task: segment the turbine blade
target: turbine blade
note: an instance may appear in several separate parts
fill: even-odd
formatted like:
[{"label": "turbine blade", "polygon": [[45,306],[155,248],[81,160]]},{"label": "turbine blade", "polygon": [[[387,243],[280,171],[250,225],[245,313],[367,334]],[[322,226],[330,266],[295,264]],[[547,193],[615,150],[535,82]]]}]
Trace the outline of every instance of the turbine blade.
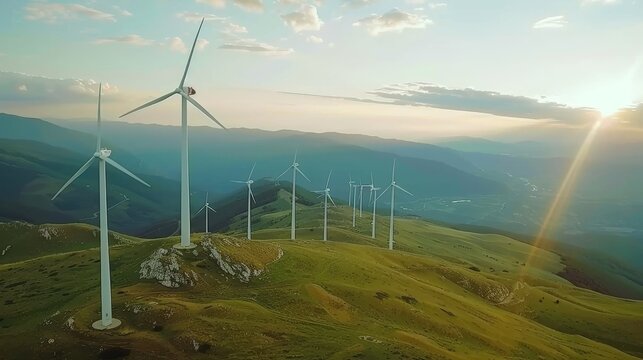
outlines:
[{"label": "turbine blade", "polygon": [[208,210],[209,209],[211,211],[215,212],[216,214],[217,211],[211,207],[210,206],[206,206]]},{"label": "turbine blade", "polygon": [[196,35],[192,46],[186,66],[180,83],[178,88],[183,88],[183,87],[187,74],[196,44],[204,21],[204,17],[200,24]]},{"label": "turbine blade", "polygon": [[281,174],[276,178],[274,179],[277,180],[282,176],[286,174],[292,167],[292,165],[290,166]]},{"label": "turbine blade", "polygon": [[253,166],[250,173],[249,172],[248,181],[250,181],[254,170],[256,165],[256,161],[253,165]]},{"label": "turbine blade", "polygon": [[102,132],[101,125],[101,103],[102,87],[102,83],[99,83],[98,107],[97,112],[97,141],[96,152],[100,151],[101,145]]},{"label": "turbine blade", "polygon": [[81,175],[88,169],[95,158],[93,155],[72,177],[68,180],[52,198],[53,201],[65,188],[66,188],[77,178]]},{"label": "turbine blade", "polygon": [[392,171],[392,181],[394,181],[395,177],[395,173],[396,159],[394,158],[393,166]]},{"label": "turbine blade", "polygon": [[247,182],[245,181],[231,180],[231,182],[236,183],[243,184],[247,184]]},{"label": "turbine blade", "polygon": [[333,205],[333,206],[337,206],[336,205],[332,198],[330,194],[327,195],[329,199]]},{"label": "turbine blade", "polygon": [[329,173],[328,180],[327,178],[326,188],[328,188],[330,180],[332,173],[332,169]]},{"label": "turbine blade", "polygon": [[304,178],[310,182],[312,181],[300,170],[299,169],[298,167],[294,168],[296,169],[296,171],[300,173]]},{"label": "turbine blade", "polygon": [[206,204],[208,202],[208,198],[209,192],[206,192]]},{"label": "turbine blade", "polygon": [[376,201],[381,197],[390,189],[391,185],[389,185],[386,189],[379,194],[380,195],[375,198]]},{"label": "turbine blade", "polygon": [[298,149],[296,149],[294,155],[293,165],[296,161],[297,157]]},{"label": "turbine blade", "polygon": [[192,104],[203,113],[217,124],[222,128],[227,130],[227,128],[223,125],[211,114],[201,105],[195,100],[189,96],[185,95],[182,94],[183,97]]},{"label": "turbine blade", "polygon": [[406,193],[411,196],[415,196],[400,186],[396,184],[394,186],[400,190]]},{"label": "turbine blade", "polygon": [[106,158],[105,161],[127,175],[148,187],[152,187],[150,185],[135,175],[113,160],[109,158]]},{"label": "turbine blade", "polygon": [[204,205],[200,210],[196,212],[193,216],[196,216],[203,211],[206,207],[206,205]]},{"label": "turbine blade", "polygon": [[254,203],[256,204],[256,201],[253,193],[251,189],[251,187],[248,183],[248,187],[249,193]]},{"label": "turbine blade", "polygon": [[168,98],[176,93],[176,91],[171,92],[151,101],[144,104],[124,114],[119,116],[119,118],[121,118],[132,113],[137,111],[155,104],[160,102]]}]

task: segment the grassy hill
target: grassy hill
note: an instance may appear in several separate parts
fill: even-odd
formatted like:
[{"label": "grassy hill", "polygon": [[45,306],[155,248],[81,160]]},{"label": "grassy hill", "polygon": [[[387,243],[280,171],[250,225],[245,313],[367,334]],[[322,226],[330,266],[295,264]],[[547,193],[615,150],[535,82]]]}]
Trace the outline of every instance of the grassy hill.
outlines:
[{"label": "grassy hill", "polygon": [[[560,256],[501,235],[474,233],[450,229],[413,218],[400,218],[396,224],[396,251],[385,250],[387,230],[385,217],[377,219],[378,237],[371,240],[369,218],[365,212],[354,230],[350,225],[352,212],[344,206],[331,208],[329,242],[319,241],[321,210],[313,197],[298,206],[298,241],[284,240],[289,236],[287,207],[290,194],[278,188],[275,199],[257,208],[255,238],[262,240],[245,241],[233,235],[243,233],[245,218],[242,213],[228,221],[229,235],[192,235],[198,246],[195,252],[176,252],[169,249],[179,238],[138,241],[131,239],[112,247],[114,313],[125,325],[111,332],[90,331],[90,324],[99,314],[97,248],[85,248],[58,254],[52,246],[50,256],[14,260],[0,265],[0,320],[0,340],[7,358],[53,357],[78,358],[126,355],[131,359],[158,358],[301,359],[485,359],[508,358],[533,359],[632,359],[643,354],[643,302],[613,297],[576,287],[557,275],[565,266]],[[168,288],[142,269],[156,258],[161,265],[176,262],[179,267],[172,275],[175,287]],[[45,238],[33,237],[28,248],[35,248]],[[529,253],[535,254],[529,267],[524,264]]]}]

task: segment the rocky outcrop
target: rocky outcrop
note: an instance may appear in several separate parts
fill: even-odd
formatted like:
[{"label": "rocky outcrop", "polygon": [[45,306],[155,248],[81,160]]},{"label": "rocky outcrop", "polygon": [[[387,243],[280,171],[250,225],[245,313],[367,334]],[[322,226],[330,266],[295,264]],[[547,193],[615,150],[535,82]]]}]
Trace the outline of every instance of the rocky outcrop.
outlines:
[{"label": "rocky outcrop", "polygon": [[139,274],[141,279],[155,279],[162,285],[169,288],[177,288],[183,285],[195,286],[199,276],[193,271],[182,271],[181,266],[182,259],[180,257],[181,253],[178,250],[172,249],[159,248],[152,253],[140,266]]},{"label": "rocky outcrop", "polygon": [[250,278],[258,276],[264,271],[261,269],[252,269],[247,265],[241,262],[237,263],[233,262],[230,258],[221,254],[210,238],[201,243],[201,245],[208,255],[217,262],[218,266],[227,274],[245,283],[249,282]]},{"label": "rocky outcrop", "polygon": [[58,228],[44,225],[40,227],[39,227],[38,231],[40,235],[44,238],[48,240],[51,240],[51,238],[59,235],[59,230]]}]

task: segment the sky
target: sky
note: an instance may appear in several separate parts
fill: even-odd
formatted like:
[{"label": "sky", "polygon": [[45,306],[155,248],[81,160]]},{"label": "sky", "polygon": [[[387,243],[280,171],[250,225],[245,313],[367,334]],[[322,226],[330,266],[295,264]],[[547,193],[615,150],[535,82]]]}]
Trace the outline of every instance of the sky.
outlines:
[{"label": "sky", "polygon": [[[584,128],[590,126],[599,118],[617,113],[618,127],[643,129],[643,0],[472,1],[458,0],[341,0],[155,0],[25,1],[5,0],[0,3],[0,112],[47,118],[93,118],[98,82],[104,83],[104,117],[112,119],[177,87],[201,18],[205,19],[186,83],[198,91],[194,97],[228,127],[357,133],[414,140],[453,136],[489,136],[505,131],[555,125]],[[180,99],[176,98],[126,117],[122,121],[179,125]],[[190,124],[215,125],[191,108]]]}]

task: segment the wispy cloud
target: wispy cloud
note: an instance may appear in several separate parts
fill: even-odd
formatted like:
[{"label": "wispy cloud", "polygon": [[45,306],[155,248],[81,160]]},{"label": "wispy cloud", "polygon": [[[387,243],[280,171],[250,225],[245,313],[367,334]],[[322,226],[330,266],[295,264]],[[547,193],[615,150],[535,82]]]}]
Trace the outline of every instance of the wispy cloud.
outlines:
[{"label": "wispy cloud", "polygon": [[[52,78],[21,73],[9,72],[0,71],[0,102],[20,102],[57,103],[61,102],[72,103],[95,102],[98,91],[98,82],[91,79],[72,79]],[[103,94],[108,96],[119,93],[118,87],[108,83],[103,83]]]},{"label": "wispy cloud", "polygon": [[314,5],[304,4],[298,10],[281,16],[285,23],[292,28],[295,32],[306,31],[319,31],[324,22],[318,17],[317,9]]},{"label": "wispy cloud", "polygon": [[216,8],[220,8],[225,7],[225,0],[196,0],[197,3],[206,4],[212,6]]},{"label": "wispy cloud", "polygon": [[567,21],[564,16],[560,15],[558,16],[553,16],[542,19],[533,24],[533,29],[538,29],[557,28],[561,28],[567,25]]},{"label": "wispy cloud", "polygon": [[620,0],[581,0],[581,4],[584,5],[592,5],[596,4],[599,5],[611,5],[615,4],[620,3]]},{"label": "wispy cloud", "polygon": [[347,6],[355,8],[361,7],[365,6],[370,5],[378,1],[379,0],[344,0],[344,5],[342,6]]},{"label": "wispy cloud", "polygon": [[116,22],[116,18],[114,14],[109,13],[78,4],[49,3],[45,2],[33,2],[25,7],[26,19],[31,20],[53,23],[63,20],[77,19],[81,18],[98,21],[105,21]]},{"label": "wispy cloud", "polygon": [[[567,106],[563,104],[523,96],[504,94],[498,92],[479,90],[468,88],[454,89],[428,83],[411,83],[391,85],[377,90],[368,92],[374,99],[306,94],[297,94],[301,95],[340,99],[350,101],[406,106],[422,106],[450,110],[474,112],[516,118],[556,121],[561,123],[574,124],[582,124],[595,120],[600,115],[598,111],[588,108],[576,108]],[[632,118],[631,113],[628,118]]]},{"label": "wispy cloud", "polygon": [[145,46],[154,44],[154,41],[149,39],[144,38],[141,36],[136,34],[127,35],[118,37],[102,38],[94,41],[95,44],[101,44],[120,43],[129,45],[140,46]]},{"label": "wispy cloud", "polygon": [[428,25],[432,24],[432,21],[421,15],[403,12],[398,9],[393,9],[382,15],[372,15],[361,19],[352,24],[356,27],[361,27],[367,30],[370,34],[375,36],[387,32],[401,32],[407,29],[423,29]]},{"label": "wispy cloud", "polygon": [[185,44],[181,38],[176,36],[172,37],[167,40],[167,47],[172,51],[178,52],[181,53],[185,53],[187,52],[187,48]]},{"label": "wispy cloud", "polygon": [[287,55],[295,51],[291,48],[281,48],[268,44],[259,42],[254,39],[241,39],[231,42],[225,43],[218,48],[224,50],[229,50],[245,52],[258,53],[268,55]]},{"label": "wispy cloud", "polygon": [[595,120],[598,114],[595,110],[586,108],[574,108],[561,104],[522,96],[512,95],[491,91],[478,90],[470,88],[455,89],[428,83],[409,83],[387,87],[368,93],[384,99],[392,100],[397,104],[404,105],[425,106],[446,109],[477,112],[505,116],[533,119],[551,119],[569,123],[582,123],[589,120]]},{"label": "wispy cloud", "polygon": [[209,41],[206,39],[199,39],[196,44],[196,50],[198,51],[202,51],[209,45]]},{"label": "wispy cloud", "polygon": [[188,22],[200,22],[203,18],[206,21],[223,21],[227,18],[218,16],[214,14],[207,13],[193,12],[181,12],[177,13],[177,17],[182,20]]},{"label": "wispy cloud", "polygon": [[324,41],[321,37],[313,36],[315,35],[311,35],[306,38],[306,40],[307,42],[312,43],[320,44],[324,42]]},{"label": "wispy cloud", "polygon": [[247,11],[256,12],[262,12],[264,8],[262,0],[234,0],[234,3],[239,7]]}]

